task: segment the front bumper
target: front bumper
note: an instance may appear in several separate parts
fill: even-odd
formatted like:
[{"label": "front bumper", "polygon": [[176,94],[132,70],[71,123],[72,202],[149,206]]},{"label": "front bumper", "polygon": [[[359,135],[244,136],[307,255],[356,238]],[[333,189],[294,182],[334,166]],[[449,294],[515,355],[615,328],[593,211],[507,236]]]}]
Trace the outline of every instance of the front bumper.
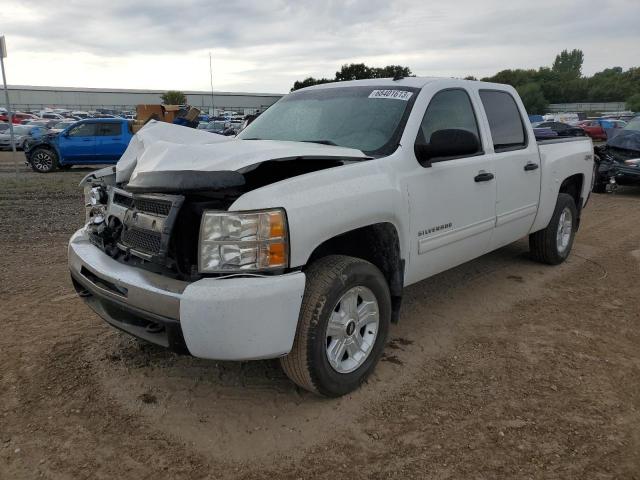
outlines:
[{"label": "front bumper", "polygon": [[221,360],[245,360],[280,357],[292,350],[305,283],[305,275],[301,272],[275,276],[256,276],[213,278],[205,278],[192,283],[171,279],[161,275],[125,265],[113,259],[90,243],[85,231],[81,228],[71,237],[68,249],[68,262],[75,288],[90,307],[110,324],[135,336],[175,350],[186,350],[196,357]]}]

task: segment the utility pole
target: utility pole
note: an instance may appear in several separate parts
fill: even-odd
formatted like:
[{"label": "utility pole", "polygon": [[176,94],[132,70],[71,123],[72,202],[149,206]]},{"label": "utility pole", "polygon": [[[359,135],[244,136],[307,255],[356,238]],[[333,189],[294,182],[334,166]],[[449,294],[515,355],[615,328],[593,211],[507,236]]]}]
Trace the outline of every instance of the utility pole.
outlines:
[{"label": "utility pole", "polygon": [[213,85],[212,64],[212,56],[210,51],[209,53],[210,74],[210,78],[211,94],[212,105],[211,116],[215,116],[214,94]]},{"label": "utility pole", "polygon": [[4,64],[4,59],[7,55],[5,36],[0,36],[0,64],[4,88],[6,105],[8,122],[9,122],[10,137],[10,141],[12,148],[12,157],[15,167],[15,171],[16,179],[18,176],[18,164],[16,154],[16,149],[13,125],[13,115],[11,109],[7,85]]}]

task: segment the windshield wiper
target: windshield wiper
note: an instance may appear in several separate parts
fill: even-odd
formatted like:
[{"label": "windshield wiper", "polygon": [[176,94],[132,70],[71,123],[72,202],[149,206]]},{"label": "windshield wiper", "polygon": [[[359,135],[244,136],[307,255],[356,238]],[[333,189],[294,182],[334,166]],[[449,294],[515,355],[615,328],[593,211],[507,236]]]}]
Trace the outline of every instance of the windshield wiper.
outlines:
[{"label": "windshield wiper", "polygon": [[307,143],[315,143],[319,144],[335,146],[340,146],[334,142],[330,140],[303,140],[300,142]]}]

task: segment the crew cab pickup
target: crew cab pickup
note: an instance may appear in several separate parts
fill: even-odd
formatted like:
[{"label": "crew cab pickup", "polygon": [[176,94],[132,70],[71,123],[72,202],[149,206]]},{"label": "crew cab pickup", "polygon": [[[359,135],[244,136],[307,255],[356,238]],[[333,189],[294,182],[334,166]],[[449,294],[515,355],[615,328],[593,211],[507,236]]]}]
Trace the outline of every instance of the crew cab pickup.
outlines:
[{"label": "crew cab pickup", "polygon": [[35,172],[48,173],[60,167],[69,167],[75,165],[106,164],[116,163],[124,153],[133,135],[130,120],[111,118],[93,118],[79,121],[71,125],[59,133],[52,133],[43,137],[40,141],[29,144],[25,152],[28,164]]},{"label": "crew cab pickup", "polygon": [[301,387],[325,396],[339,396],[357,388],[371,372],[383,353],[391,322],[398,322],[404,287],[528,236],[532,258],[549,265],[559,264],[568,258],[590,190],[594,166],[592,141],[587,137],[536,141],[521,100],[513,88],[499,84],[451,79],[407,78],[354,81],[320,85],[293,92],[274,104],[236,137],[229,138],[153,121],[138,132],[118,164],[84,178],[88,223],[69,240],[68,259],[73,282],[82,299],[111,325],[154,343],[206,359],[247,360],[278,357],[286,374]]}]

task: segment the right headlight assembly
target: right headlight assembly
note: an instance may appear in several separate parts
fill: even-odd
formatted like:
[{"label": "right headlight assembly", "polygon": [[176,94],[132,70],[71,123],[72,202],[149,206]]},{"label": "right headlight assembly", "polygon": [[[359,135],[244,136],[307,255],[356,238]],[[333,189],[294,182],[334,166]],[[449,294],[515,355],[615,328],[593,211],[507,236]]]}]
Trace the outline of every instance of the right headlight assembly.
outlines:
[{"label": "right headlight assembly", "polygon": [[201,273],[218,273],[251,272],[286,268],[288,264],[288,254],[289,250],[286,217],[284,209],[269,209],[269,210],[238,212],[205,211],[202,216],[199,239],[198,268]]}]

